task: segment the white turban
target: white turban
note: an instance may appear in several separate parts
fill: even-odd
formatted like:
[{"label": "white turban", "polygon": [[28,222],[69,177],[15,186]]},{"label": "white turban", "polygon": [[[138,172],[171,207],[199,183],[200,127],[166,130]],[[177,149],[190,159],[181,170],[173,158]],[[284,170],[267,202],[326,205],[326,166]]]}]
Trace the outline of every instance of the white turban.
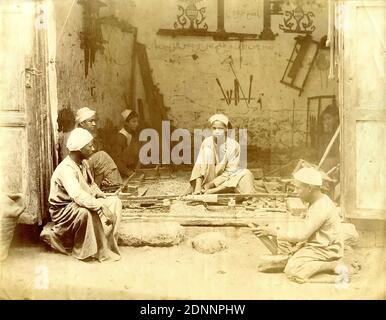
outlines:
[{"label": "white turban", "polygon": [[133,111],[129,109],[125,109],[121,114],[124,120],[126,120],[130,115]]},{"label": "white turban", "polygon": [[305,184],[317,186],[321,186],[322,184],[322,177],[321,173],[314,168],[310,167],[311,168],[302,168],[295,173],[294,176],[295,179]]},{"label": "white turban", "polygon": [[216,114],[212,116],[209,119],[210,124],[213,124],[214,121],[218,121],[222,122],[226,126],[228,126],[229,121],[228,117],[222,114]]},{"label": "white turban", "polygon": [[67,145],[66,145],[69,151],[78,151],[80,150],[90,142],[93,140],[93,137],[89,131],[82,128],[74,128],[76,129],[72,130],[69,136],[67,141]]},{"label": "white turban", "polygon": [[91,109],[87,107],[86,107],[79,109],[76,114],[76,123],[78,124],[93,117],[96,113],[96,111]]}]

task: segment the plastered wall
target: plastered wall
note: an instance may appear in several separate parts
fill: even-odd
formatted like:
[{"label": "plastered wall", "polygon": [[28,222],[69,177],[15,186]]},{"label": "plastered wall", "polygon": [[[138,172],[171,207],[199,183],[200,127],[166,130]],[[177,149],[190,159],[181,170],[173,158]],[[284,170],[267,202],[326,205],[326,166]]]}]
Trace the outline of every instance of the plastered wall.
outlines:
[{"label": "plastered wall", "polygon": [[[84,68],[85,60],[83,51],[80,46],[80,39],[79,34],[82,30],[82,6],[75,2],[66,22],[67,15],[70,11],[73,0],[55,0],[57,31],[57,52],[56,65],[58,84],[58,100],[59,108],[70,107],[75,111],[80,108],[86,106],[97,110],[100,121],[99,126],[103,127],[109,119],[115,124],[119,124],[121,111],[128,105],[132,63],[131,57],[133,44],[133,34],[122,32],[119,28],[108,25],[102,25],[102,32],[105,43],[103,52],[97,51],[95,61],[86,78]],[[105,1],[108,6],[100,9],[100,16],[109,16],[115,13],[117,9],[115,3],[122,5],[124,1]]]}]

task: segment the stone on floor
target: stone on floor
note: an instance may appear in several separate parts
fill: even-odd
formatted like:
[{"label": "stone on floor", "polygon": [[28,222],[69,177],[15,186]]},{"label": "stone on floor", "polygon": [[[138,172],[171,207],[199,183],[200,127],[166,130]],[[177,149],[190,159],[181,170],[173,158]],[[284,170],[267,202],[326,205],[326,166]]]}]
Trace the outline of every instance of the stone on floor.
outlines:
[{"label": "stone on floor", "polygon": [[131,223],[123,223],[120,228],[119,233],[119,245],[124,246],[132,246],[136,247],[143,246],[166,247],[177,245],[184,240],[184,228],[177,223],[171,222],[148,223],[144,222],[140,223],[135,222],[135,223],[129,222]]},{"label": "stone on floor", "polygon": [[217,232],[207,232],[198,235],[194,238],[192,240],[192,245],[194,249],[201,253],[208,254],[213,254],[213,253],[221,251],[227,248],[227,245],[226,238],[223,233]]}]

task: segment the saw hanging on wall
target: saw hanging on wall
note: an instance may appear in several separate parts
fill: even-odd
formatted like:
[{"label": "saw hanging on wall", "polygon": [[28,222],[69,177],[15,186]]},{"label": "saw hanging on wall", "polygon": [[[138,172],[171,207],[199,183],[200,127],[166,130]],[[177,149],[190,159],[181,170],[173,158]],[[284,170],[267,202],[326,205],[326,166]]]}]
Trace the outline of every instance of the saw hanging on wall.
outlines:
[{"label": "saw hanging on wall", "polygon": [[317,57],[319,46],[319,42],[312,39],[310,35],[304,36],[297,36],[295,39],[295,44],[283,76],[280,82],[292,88],[299,90],[299,97],[302,93],[306,82]]}]

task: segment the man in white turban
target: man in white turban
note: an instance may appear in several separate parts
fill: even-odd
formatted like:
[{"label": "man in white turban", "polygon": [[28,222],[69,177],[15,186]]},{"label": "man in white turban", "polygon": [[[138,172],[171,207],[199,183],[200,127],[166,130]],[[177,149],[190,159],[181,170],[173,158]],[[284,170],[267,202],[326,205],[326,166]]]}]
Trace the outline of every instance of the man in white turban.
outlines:
[{"label": "man in white turban", "polygon": [[120,187],[122,183],[122,178],[115,162],[111,156],[106,152],[102,150],[102,144],[97,135],[96,116],[96,111],[88,108],[87,106],[77,111],[75,120],[77,128],[82,128],[89,131],[94,136],[94,145],[95,151],[88,161],[91,173],[93,176],[96,184],[104,191],[114,191]]},{"label": "man in white turban", "polygon": [[94,258],[100,261],[109,260],[120,260],[120,252],[117,244],[118,236],[117,231],[121,217],[122,204],[118,197],[107,197],[96,185],[89,170],[87,159],[94,153],[93,142],[93,137],[89,131],[81,128],[76,128],[70,134],[67,143],[69,154],[58,166],[52,174],[49,198],[49,212],[53,224],[48,224],[43,230],[40,236],[42,240],[57,251],[66,254],[72,253],[75,258],[82,260]]},{"label": "man in white turban", "polygon": [[191,186],[190,191],[195,194],[206,193],[219,193],[225,190],[232,192],[243,193],[248,194],[255,193],[254,184],[254,177],[250,170],[241,167],[240,163],[241,153],[241,149],[239,143],[228,134],[228,130],[231,126],[228,117],[222,114],[216,114],[209,118],[211,129],[211,136],[205,138],[201,145],[199,153],[191,174],[190,181]]},{"label": "man in white turban", "polygon": [[[343,256],[343,245],[341,237],[341,219],[334,203],[329,197],[321,192],[322,180],[322,176],[319,171],[313,168],[302,168],[294,174],[294,182],[298,195],[301,200],[309,205],[306,216],[303,222],[293,223],[287,223],[284,227],[258,226],[251,231],[259,237],[265,237],[277,244],[277,252],[279,255],[269,257],[259,266],[259,270],[263,272],[274,271],[283,271],[290,280],[300,283],[308,282],[313,275],[320,273],[333,273],[340,274],[346,267],[342,265],[340,258]],[[333,276],[329,281],[334,282],[337,276]]]}]

